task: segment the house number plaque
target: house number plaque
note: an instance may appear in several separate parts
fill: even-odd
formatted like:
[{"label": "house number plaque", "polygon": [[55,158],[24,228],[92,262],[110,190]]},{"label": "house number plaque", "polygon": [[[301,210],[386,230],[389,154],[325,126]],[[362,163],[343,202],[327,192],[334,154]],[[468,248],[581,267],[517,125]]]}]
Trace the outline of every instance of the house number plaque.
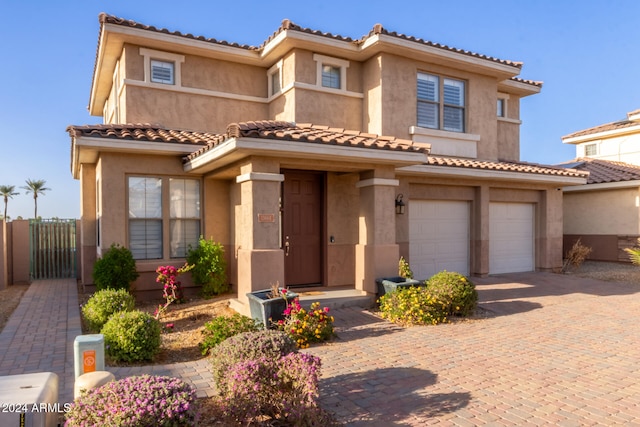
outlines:
[{"label": "house number plaque", "polygon": [[271,223],[275,222],[275,215],[273,214],[258,214],[258,222],[263,223]]}]

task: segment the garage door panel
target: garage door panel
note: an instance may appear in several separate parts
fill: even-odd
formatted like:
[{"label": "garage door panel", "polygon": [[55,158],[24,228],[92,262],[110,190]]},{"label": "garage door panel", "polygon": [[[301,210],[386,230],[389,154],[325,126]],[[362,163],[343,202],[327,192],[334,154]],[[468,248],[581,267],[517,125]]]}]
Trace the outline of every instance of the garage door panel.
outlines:
[{"label": "garage door panel", "polygon": [[531,271],[535,270],[534,239],[534,205],[526,203],[490,203],[490,274]]},{"label": "garage door panel", "polygon": [[469,233],[470,215],[468,202],[448,201],[416,201],[412,200],[409,211],[410,231],[410,253],[411,267],[417,279],[425,279],[442,270],[455,271],[465,275],[469,275]]}]

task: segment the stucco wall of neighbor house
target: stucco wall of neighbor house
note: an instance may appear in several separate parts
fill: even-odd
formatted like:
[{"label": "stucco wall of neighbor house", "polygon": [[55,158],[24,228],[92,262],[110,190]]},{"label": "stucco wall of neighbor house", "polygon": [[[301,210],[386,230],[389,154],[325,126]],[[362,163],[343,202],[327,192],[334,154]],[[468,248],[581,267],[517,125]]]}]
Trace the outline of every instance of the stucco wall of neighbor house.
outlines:
[{"label": "stucco wall of neighbor house", "polygon": [[[633,134],[628,134],[612,137],[603,137],[587,141],[576,146],[576,157],[587,157],[615,161],[620,161],[631,164],[640,165],[640,132]],[[597,147],[597,154],[587,156],[585,152],[585,147],[594,143]]]},{"label": "stucco wall of neighbor house", "polygon": [[640,190],[636,188],[627,188],[623,189],[610,189],[599,191],[577,192],[564,192],[564,225],[563,230],[564,234],[636,235],[640,233]]}]

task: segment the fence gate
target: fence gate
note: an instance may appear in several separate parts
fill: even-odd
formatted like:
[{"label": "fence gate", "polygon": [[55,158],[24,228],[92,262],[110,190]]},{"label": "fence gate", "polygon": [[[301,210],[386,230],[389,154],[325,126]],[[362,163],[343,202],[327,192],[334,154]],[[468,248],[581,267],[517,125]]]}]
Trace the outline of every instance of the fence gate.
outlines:
[{"label": "fence gate", "polygon": [[30,275],[33,280],[41,279],[76,278],[76,219],[52,219],[50,220],[29,220],[30,255]]}]

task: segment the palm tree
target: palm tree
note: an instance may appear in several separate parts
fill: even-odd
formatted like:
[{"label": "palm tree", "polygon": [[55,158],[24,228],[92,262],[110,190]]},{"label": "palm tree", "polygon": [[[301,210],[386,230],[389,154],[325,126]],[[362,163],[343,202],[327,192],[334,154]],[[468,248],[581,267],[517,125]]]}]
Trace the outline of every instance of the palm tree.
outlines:
[{"label": "palm tree", "polygon": [[32,193],[33,195],[35,208],[34,213],[34,219],[38,219],[37,212],[37,198],[39,194],[44,194],[44,192],[50,190],[50,188],[45,188],[46,180],[34,180],[28,179],[24,182],[28,185],[21,187],[26,190],[27,194]]},{"label": "palm tree", "polygon": [[4,199],[4,214],[3,218],[6,222],[7,218],[7,209],[8,199],[14,197],[12,196],[17,195],[20,193],[13,191],[15,190],[15,186],[11,185],[0,185],[0,195],[2,195]]}]

